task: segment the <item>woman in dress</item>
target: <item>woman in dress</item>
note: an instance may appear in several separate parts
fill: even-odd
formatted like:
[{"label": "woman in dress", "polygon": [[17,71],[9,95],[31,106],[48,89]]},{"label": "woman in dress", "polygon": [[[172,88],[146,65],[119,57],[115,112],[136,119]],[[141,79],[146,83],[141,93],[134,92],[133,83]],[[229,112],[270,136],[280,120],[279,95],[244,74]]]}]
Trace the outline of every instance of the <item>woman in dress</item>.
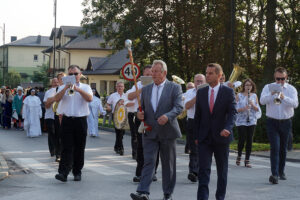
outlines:
[{"label": "woman in dress", "polygon": [[107,114],[105,113],[107,112],[103,110],[102,103],[96,90],[97,89],[92,89],[93,93],[93,100],[89,104],[90,113],[87,119],[88,129],[88,135],[92,137],[94,137],[99,136],[98,131],[98,119],[99,113],[103,115]]},{"label": "woman in dress", "polygon": [[41,102],[39,98],[40,97],[35,96],[35,89],[32,89],[29,91],[30,95],[26,97],[23,103],[22,118],[23,116],[24,122],[24,129],[26,130],[28,138],[29,137],[36,137],[41,135],[40,119],[42,116]]},{"label": "woman in dress", "polygon": [[250,158],[252,147],[253,136],[257,121],[261,116],[261,112],[256,93],[256,86],[254,82],[250,79],[246,79],[242,85],[242,91],[236,95],[237,106],[237,110],[238,114],[237,115],[236,124],[238,131],[239,140],[238,141],[238,155],[235,163],[239,166],[241,161],[242,151],[244,147],[246,141],[246,153],[244,163],[245,167],[251,168],[252,167],[250,163]]},{"label": "woman in dress", "polygon": [[6,93],[2,96],[2,100],[3,114],[3,128],[6,129],[10,129],[11,127],[12,108],[12,105],[13,97],[11,93],[10,89],[6,89],[5,92]]}]

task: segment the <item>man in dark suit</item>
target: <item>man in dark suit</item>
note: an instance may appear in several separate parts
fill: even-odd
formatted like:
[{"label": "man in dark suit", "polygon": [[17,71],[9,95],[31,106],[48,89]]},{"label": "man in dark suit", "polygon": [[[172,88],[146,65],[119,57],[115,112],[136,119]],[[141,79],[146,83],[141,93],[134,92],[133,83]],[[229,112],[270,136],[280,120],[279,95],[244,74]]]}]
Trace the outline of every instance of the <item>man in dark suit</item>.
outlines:
[{"label": "man in dark suit", "polygon": [[217,170],[218,179],[217,182],[217,190],[215,196],[217,200],[222,200],[225,198],[227,181],[228,167],[229,145],[233,138],[232,128],[233,128],[236,116],[235,97],[233,89],[220,84],[220,79],[223,73],[222,68],[219,64],[211,63],[206,67],[206,80],[209,86],[202,88],[197,91],[196,102],[196,108],[194,120],[195,124],[195,134],[197,139],[199,156],[199,169],[198,178],[199,179],[197,200],[207,200],[209,197],[209,190],[208,186],[210,179],[212,156],[214,154]]},{"label": "man in dark suit", "polygon": [[152,130],[146,131],[143,135],[143,142],[144,164],[142,171],[141,179],[136,193],[131,193],[130,195],[133,200],[149,200],[150,186],[154,173],[158,149],[160,152],[162,170],[162,181],[164,196],[164,200],[172,200],[172,196],[176,181],[176,138],[182,137],[177,120],[177,116],[183,111],[182,98],[182,94],[181,87],[177,84],[171,82],[166,79],[167,69],[166,63],[160,60],[154,60],[152,67],[152,73],[153,83],[143,87],[141,96],[142,112],[138,112],[137,115],[140,120],[144,119],[146,124],[151,126]]}]

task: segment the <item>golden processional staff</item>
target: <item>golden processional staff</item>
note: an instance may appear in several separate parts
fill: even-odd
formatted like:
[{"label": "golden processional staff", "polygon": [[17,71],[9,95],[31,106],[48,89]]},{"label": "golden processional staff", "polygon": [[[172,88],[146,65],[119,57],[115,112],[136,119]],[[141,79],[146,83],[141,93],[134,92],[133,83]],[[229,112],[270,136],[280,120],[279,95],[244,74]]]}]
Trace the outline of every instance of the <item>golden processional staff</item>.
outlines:
[{"label": "golden processional staff", "polygon": [[[136,75],[133,59],[131,47],[132,45],[132,41],[128,39],[125,42],[125,46],[128,50],[130,60],[131,68],[132,73],[135,87],[136,91],[137,93],[138,91],[137,83],[136,76]],[[144,120],[143,119],[139,128],[139,130],[141,129],[149,131],[153,130],[152,129],[152,127],[146,124]],[[137,98],[139,107],[139,111],[142,112],[141,102],[140,99],[140,95],[137,95]]]}]

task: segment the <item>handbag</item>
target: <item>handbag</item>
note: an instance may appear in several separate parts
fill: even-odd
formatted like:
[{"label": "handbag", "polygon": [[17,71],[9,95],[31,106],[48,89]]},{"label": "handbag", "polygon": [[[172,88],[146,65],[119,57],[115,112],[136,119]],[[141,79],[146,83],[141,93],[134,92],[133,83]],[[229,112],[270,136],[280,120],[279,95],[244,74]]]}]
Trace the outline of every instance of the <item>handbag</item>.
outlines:
[{"label": "handbag", "polygon": [[18,115],[16,111],[14,109],[12,116],[12,118],[16,119],[17,121],[18,119]]}]

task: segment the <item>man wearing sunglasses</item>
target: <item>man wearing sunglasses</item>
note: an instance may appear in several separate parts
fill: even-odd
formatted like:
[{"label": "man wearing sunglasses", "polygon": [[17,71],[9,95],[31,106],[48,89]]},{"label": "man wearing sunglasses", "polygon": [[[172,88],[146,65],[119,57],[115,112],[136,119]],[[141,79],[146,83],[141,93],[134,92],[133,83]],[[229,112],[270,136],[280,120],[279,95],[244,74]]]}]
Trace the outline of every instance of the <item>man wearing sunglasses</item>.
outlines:
[{"label": "man wearing sunglasses", "polygon": [[60,101],[57,110],[57,114],[62,114],[61,131],[61,140],[62,144],[61,159],[59,164],[58,173],[55,178],[63,182],[67,182],[67,177],[71,169],[74,176],[74,181],[81,181],[81,171],[84,165],[84,154],[86,142],[87,130],[87,119],[86,119],[90,112],[89,110],[88,103],[92,101],[93,95],[91,88],[88,84],[80,83],[80,79],[81,71],[77,65],[71,65],[68,69],[68,76],[74,75],[76,79],[76,83],[73,88],[74,90],[74,95],[69,95],[69,92],[71,85],[67,84],[60,86],[55,97],[55,101]]},{"label": "man wearing sunglasses", "polygon": [[[284,67],[279,67],[275,69],[274,76],[276,83],[281,86],[282,90],[279,94],[275,92],[270,91],[269,84],[264,87],[260,98],[260,102],[262,105],[266,105],[266,117],[267,115],[266,126],[267,132],[270,143],[271,149],[270,154],[271,170],[272,174],[269,178],[269,182],[272,184],[278,184],[278,176],[282,180],[286,180],[287,178],[284,171],[286,158],[288,140],[291,127],[291,119],[294,114],[294,110],[298,105],[298,99],[297,90],[291,85],[287,83],[287,71]],[[279,98],[280,103],[276,103],[276,98]]]}]

